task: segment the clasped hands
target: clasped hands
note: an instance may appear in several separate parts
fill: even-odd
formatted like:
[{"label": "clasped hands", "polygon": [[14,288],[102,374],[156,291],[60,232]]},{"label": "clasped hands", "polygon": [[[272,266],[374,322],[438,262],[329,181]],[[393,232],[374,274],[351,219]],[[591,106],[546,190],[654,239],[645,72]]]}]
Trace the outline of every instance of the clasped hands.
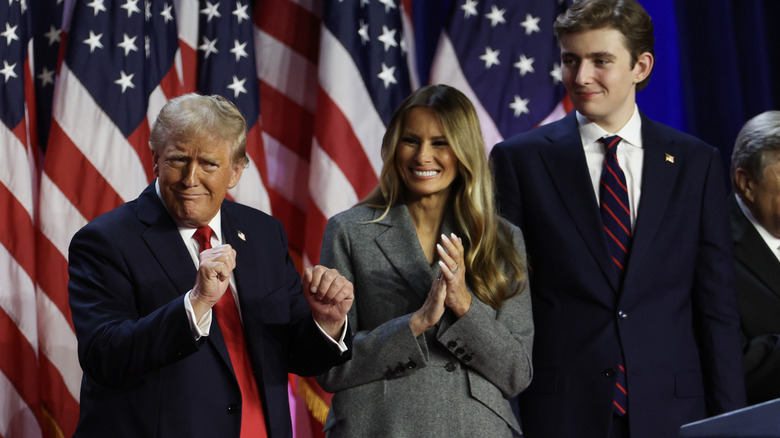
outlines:
[{"label": "clasped hands", "polygon": [[[340,337],[347,313],[351,306],[354,298],[352,283],[334,269],[329,269],[323,266],[318,265],[313,268],[306,268],[303,277],[303,293],[315,319],[322,329],[334,339]],[[190,298],[197,321],[221,299],[228,287],[231,273],[236,266],[236,251],[228,244],[224,244],[202,251],[199,256],[199,266],[195,285],[191,293]]]},{"label": "clasped hands", "polygon": [[472,298],[465,285],[465,272],[464,249],[461,239],[453,233],[449,237],[442,234],[441,243],[437,245],[437,252],[441,259],[438,263],[440,270],[440,274],[434,281],[422,306],[412,316],[410,322],[411,329],[416,337],[435,325],[442,317],[446,306],[451,309],[458,319],[469,310]]}]

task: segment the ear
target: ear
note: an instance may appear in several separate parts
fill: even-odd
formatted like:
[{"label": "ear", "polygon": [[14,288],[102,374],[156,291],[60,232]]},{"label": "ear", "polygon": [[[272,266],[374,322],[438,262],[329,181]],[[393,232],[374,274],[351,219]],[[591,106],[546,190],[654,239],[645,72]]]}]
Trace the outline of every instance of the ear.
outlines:
[{"label": "ear", "polygon": [[739,194],[743,201],[746,201],[750,203],[754,203],[754,194],[753,190],[754,183],[746,170],[742,168],[736,168],[734,176],[734,190]]},{"label": "ear", "polygon": [[153,172],[156,177],[159,177],[159,170],[158,161],[160,157],[158,153],[157,152],[153,150],[152,152],[153,156],[152,155],[153,161]]},{"label": "ear", "polygon": [[634,83],[640,83],[649,76],[651,72],[654,65],[654,58],[652,54],[648,52],[643,52],[645,53],[640,54],[633,68],[634,79]]},{"label": "ear", "polygon": [[243,172],[245,166],[237,163],[233,165],[231,176],[228,185],[228,189],[234,188],[238,183],[240,179]]}]

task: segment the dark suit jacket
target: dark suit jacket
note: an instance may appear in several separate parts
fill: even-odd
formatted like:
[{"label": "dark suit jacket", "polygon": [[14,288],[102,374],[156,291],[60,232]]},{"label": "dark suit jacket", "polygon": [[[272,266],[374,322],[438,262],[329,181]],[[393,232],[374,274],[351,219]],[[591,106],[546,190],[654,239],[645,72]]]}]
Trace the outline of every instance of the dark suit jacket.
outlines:
[{"label": "dark suit jacket", "polygon": [[780,264],[750,221],[741,211],[733,194],[731,204],[731,219],[739,305],[743,337],[743,349],[748,403],[753,404],[773,399],[780,398]]},{"label": "dark suit jacket", "polygon": [[[183,297],[194,285],[196,269],[173,220],[157,196],[153,183],[135,200],[93,220],[75,235],[69,248],[70,305],[78,341],[78,355],[84,374],[81,391],[81,414],[75,437],[239,437],[241,396],[216,317],[212,320],[210,335],[195,342],[184,308]],[[302,293],[300,277],[288,255],[286,235],[279,221],[257,210],[225,200],[222,206],[222,223],[224,239],[237,250],[237,266],[234,270],[249,353],[260,391],[269,437],[292,437],[287,394],[287,372],[314,376],[347,359],[349,355],[340,356],[317,329]]]},{"label": "dark suit jacket", "polygon": [[530,388],[520,395],[521,424],[527,437],[606,437],[611,424],[616,365],[622,360],[627,369],[629,423],[633,438],[675,437],[680,424],[739,407],[745,404],[734,274],[721,162],[718,151],[697,139],[641,117],[645,152],[641,198],[624,282],[621,286],[609,252],[574,113],[564,119],[509,139],[492,150],[501,212],[524,231],[529,257],[534,320],[536,329],[533,358],[535,375]]}]

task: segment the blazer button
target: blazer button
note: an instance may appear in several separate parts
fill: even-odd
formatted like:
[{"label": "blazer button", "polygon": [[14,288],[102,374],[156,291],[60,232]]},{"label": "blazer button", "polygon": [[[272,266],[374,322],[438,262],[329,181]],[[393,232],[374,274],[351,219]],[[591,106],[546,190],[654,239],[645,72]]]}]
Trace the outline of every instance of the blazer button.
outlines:
[{"label": "blazer button", "polygon": [[628,318],[628,314],[625,312],[621,310],[619,311],[618,312],[618,316],[619,318],[624,320]]},{"label": "blazer button", "polygon": [[458,356],[462,355],[465,351],[463,348],[457,348],[454,353]]},{"label": "blazer button", "polygon": [[410,359],[408,363],[406,364],[406,368],[411,370],[412,369],[416,368],[417,364],[412,360]]},{"label": "blazer button", "polygon": [[456,367],[455,363],[453,362],[449,362],[445,365],[445,369],[449,372],[451,372],[455,371]]},{"label": "blazer button", "polygon": [[473,356],[472,354],[467,354],[462,358],[463,362],[468,362],[472,360]]},{"label": "blazer button", "polygon": [[229,404],[227,407],[227,413],[229,414],[233,414],[237,412],[238,410],[239,409],[237,404]]},{"label": "blazer button", "polygon": [[447,348],[451,350],[455,348],[457,346],[457,342],[455,341],[449,341],[447,344]]},{"label": "blazer button", "polygon": [[612,368],[607,368],[609,369],[604,370],[604,375],[607,377],[614,377],[616,374],[616,370]]},{"label": "blazer button", "polygon": [[406,369],[406,368],[403,364],[399,363],[397,367],[395,369],[395,373],[398,374],[399,374],[403,373]]},{"label": "blazer button", "polygon": [[385,373],[385,377],[388,378],[392,378],[395,374],[395,373],[392,369],[388,367],[387,371]]}]

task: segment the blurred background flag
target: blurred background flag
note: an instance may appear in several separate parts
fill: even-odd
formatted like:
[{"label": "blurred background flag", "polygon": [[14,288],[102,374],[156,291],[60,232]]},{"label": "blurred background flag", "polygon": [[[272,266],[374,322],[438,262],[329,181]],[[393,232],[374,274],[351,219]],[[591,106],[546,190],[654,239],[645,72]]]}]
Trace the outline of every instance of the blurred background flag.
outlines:
[{"label": "blurred background flag", "polygon": [[[461,89],[472,101],[477,109],[487,150],[499,141],[542,124],[562,117],[570,109],[563,106],[565,92],[561,83],[560,58],[556,39],[552,31],[552,25],[558,14],[564,11],[567,5],[562,1],[531,1],[497,0],[493,1],[459,0],[450,4],[444,29],[439,37],[430,75],[430,83],[445,83]],[[423,10],[420,14],[431,14],[431,10]]]},{"label": "blurred background flag", "polygon": [[35,223],[37,204],[38,145],[37,140],[31,44],[33,16],[25,1],[0,1],[0,121],[0,209],[2,216],[0,223],[0,274],[3,284],[0,288],[0,410],[0,436],[41,436],[40,419],[40,401],[37,358],[38,348],[37,321],[35,298],[35,282],[37,267],[35,261]]}]

